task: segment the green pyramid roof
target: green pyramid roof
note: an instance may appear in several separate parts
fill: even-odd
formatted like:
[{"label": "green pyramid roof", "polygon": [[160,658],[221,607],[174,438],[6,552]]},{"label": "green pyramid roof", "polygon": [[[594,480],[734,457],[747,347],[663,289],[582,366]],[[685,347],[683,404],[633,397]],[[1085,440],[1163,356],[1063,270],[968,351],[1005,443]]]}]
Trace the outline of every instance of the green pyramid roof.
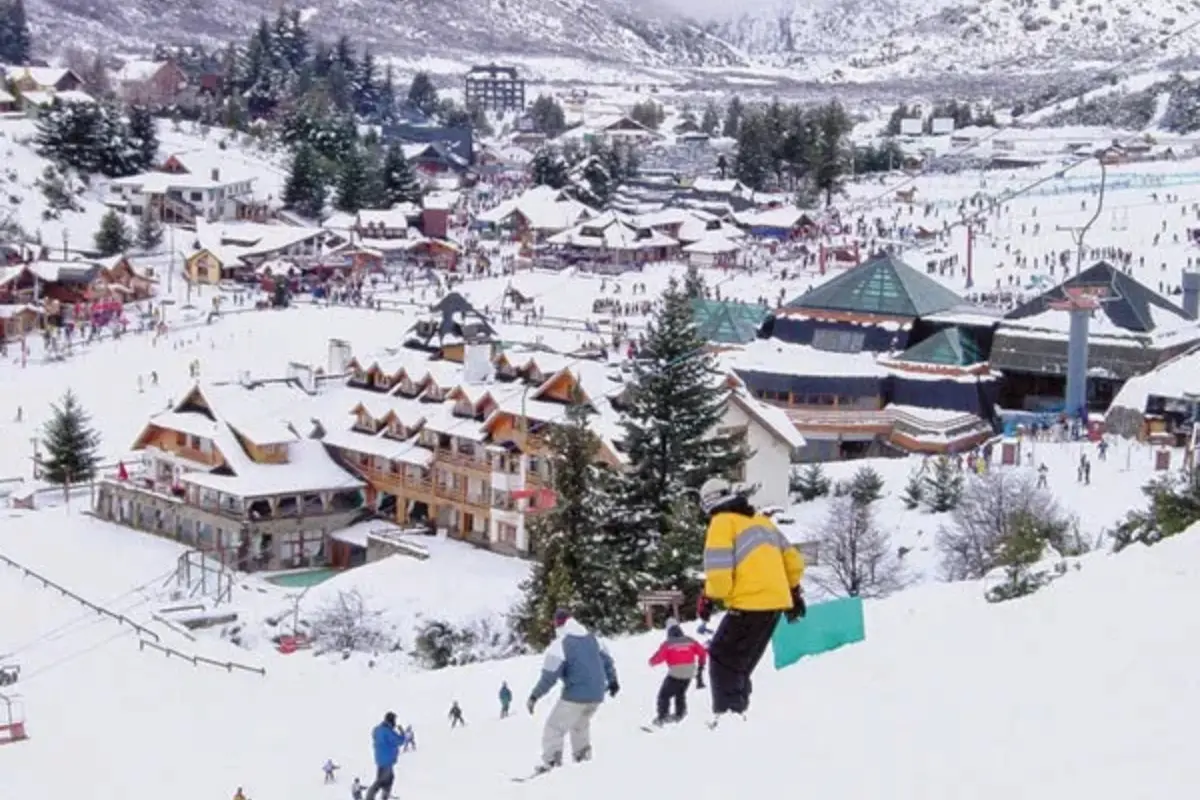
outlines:
[{"label": "green pyramid roof", "polygon": [[929,364],[955,366],[967,366],[980,363],[985,360],[977,343],[967,334],[955,327],[941,330],[904,351],[898,358],[902,361]]},{"label": "green pyramid roof", "polygon": [[826,310],[916,318],[947,310],[965,304],[964,300],[935,280],[919,272],[890,254],[880,254],[863,264],[853,268],[785,304],[784,309],[809,310]]},{"label": "green pyramid roof", "polygon": [[744,344],[757,338],[758,330],[769,313],[768,309],[759,305],[739,302],[692,299],[693,313],[699,335],[706,341],[724,344]]}]

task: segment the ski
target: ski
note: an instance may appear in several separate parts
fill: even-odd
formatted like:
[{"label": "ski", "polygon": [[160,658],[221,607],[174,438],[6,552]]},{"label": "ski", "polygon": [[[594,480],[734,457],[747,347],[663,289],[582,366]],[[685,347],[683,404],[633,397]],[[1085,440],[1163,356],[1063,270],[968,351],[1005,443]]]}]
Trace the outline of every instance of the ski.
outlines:
[{"label": "ski", "polygon": [[511,778],[512,782],[517,783],[524,783],[545,775],[549,773],[552,770],[538,770],[528,775],[515,777]]}]

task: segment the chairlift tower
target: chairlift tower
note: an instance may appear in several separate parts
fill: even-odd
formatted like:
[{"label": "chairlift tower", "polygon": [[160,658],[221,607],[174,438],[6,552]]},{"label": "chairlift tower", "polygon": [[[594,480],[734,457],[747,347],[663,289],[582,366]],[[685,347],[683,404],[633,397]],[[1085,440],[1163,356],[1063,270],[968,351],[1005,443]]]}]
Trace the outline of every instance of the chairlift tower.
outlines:
[{"label": "chairlift tower", "polygon": [[1087,412],[1088,345],[1091,315],[1108,297],[1108,288],[1103,286],[1086,286],[1082,287],[1064,287],[1064,299],[1049,302],[1049,308],[1068,312],[1070,319],[1068,341],[1068,358],[1066,387],[1064,401],[1064,413],[1069,416],[1077,416],[1086,423]]}]

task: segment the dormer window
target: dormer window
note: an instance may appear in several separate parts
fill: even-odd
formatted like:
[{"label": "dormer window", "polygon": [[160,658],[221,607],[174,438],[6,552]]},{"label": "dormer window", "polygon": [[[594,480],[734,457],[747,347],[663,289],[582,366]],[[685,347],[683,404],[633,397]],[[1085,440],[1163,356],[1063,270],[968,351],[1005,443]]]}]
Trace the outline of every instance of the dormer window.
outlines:
[{"label": "dormer window", "polygon": [[461,398],[456,404],[454,410],[455,415],[463,417],[470,417],[474,416],[472,404],[465,398]]},{"label": "dormer window", "polygon": [[389,377],[381,371],[375,371],[373,383],[376,388],[382,389],[386,389],[390,388],[390,381]]},{"label": "dormer window", "polygon": [[406,376],[402,378],[400,385],[400,392],[405,395],[410,397],[416,395],[416,385]]},{"label": "dormer window", "polygon": [[366,373],[361,368],[355,367],[351,373],[351,381],[356,383],[363,384],[367,382]]}]

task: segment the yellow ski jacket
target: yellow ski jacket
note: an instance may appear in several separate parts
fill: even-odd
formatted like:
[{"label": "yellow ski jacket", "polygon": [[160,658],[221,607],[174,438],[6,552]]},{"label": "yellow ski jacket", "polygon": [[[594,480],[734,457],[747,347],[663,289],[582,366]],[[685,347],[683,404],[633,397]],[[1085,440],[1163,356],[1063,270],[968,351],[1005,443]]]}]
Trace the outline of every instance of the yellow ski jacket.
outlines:
[{"label": "yellow ski jacket", "polygon": [[704,558],[706,576],[705,593],[711,599],[724,602],[727,608],[748,611],[784,611],[792,608],[791,588],[800,584],[806,566],[800,553],[779,531],[770,518],[760,513],[751,517],[731,511],[714,514],[707,531]]}]

